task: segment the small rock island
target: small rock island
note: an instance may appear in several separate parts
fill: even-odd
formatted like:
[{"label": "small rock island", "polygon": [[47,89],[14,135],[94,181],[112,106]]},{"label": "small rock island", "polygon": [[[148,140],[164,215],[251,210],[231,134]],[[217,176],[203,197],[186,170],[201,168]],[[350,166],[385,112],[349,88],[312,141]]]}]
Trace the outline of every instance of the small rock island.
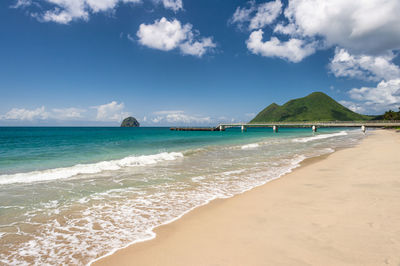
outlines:
[{"label": "small rock island", "polygon": [[124,119],[121,124],[121,127],[140,127],[140,123],[133,117],[128,117]]}]

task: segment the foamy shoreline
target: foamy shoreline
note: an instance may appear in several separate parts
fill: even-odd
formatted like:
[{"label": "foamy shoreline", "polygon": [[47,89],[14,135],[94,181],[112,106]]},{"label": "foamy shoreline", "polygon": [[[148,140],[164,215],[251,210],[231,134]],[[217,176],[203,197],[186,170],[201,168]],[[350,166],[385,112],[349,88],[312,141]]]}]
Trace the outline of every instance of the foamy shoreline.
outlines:
[{"label": "foamy shoreline", "polygon": [[[292,172],[297,168],[303,166],[300,164],[304,161],[311,159],[316,159],[327,155],[331,153],[327,153],[314,157],[306,157],[302,156],[293,162],[293,167],[289,169],[283,173],[262,183],[262,184],[246,189],[237,194],[232,195],[228,197],[214,197],[208,200],[202,204],[196,206],[184,212],[178,216],[168,221],[154,227],[148,229],[148,233],[152,236],[146,239],[141,239],[133,241],[122,247],[114,249],[106,254],[93,260],[88,263],[88,265],[92,265],[101,260],[105,258],[113,255],[117,252],[124,249],[136,244],[149,241],[154,239],[158,236],[154,231],[161,227],[172,223],[180,219],[189,213],[197,209],[205,206],[216,200],[223,200],[231,198],[242,194],[252,190],[260,186],[266,185],[268,183],[276,179],[278,179]],[[252,147],[259,147],[253,145],[253,144],[248,144]],[[334,150],[331,151],[334,152]],[[243,145],[246,146],[248,145]]]},{"label": "foamy shoreline", "polygon": [[[226,200],[218,200],[191,212],[174,222],[156,229],[157,239],[130,246],[96,262],[95,265],[127,265],[134,261],[139,265],[206,265],[213,263],[224,265],[262,265],[268,262],[274,265],[306,264],[319,265],[342,265],[346,264],[365,265],[376,265],[385,263],[396,266],[399,262],[395,255],[400,253],[400,245],[386,242],[389,239],[396,239],[394,232],[400,230],[394,221],[400,219],[400,209],[398,188],[385,187],[385,191],[380,189],[379,182],[398,184],[396,173],[400,172],[400,163],[395,151],[400,149],[400,136],[392,131],[377,131],[373,135],[365,139],[360,145],[334,153],[324,160],[319,160],[314,164],[306,164],[287,176]],[[374,200],[363,189],[374,195],[381,195],[380,204],[386,208],[385,217],[376,216],[379,209],[372,208]],[[376,164],[385,164],[385,170],[379,175],[375,172],[382,167]],[[369,245],[363,246],[365,236],[370,240]],[[341,175],[335,168],[338,164],[342,168]],[[378,226],[374,231],[367,221]],[[358,167],[368,168],[370,171],[361,171]],[[325,245],[332,247],[326,250]],[[350,212],[352,219],[348,220]],[[375,153],[369,152],[371,148]]]},{"label": "foamy shoreline", "polygon": [[[293,137],[286,138],[283,133],[275,138],[262,139],[258,142],[239,143],[232,145],[211,146],[207,148],[184,151],[180,153],[161,153],[153,155],[135,156],[92,164],[75,166],[66,169],[68,174],[73,170],[95,171],[95,173],[79,174],[70,178],[54,174],[58,172],[64,173],[65,167],[35,172],[25,173],[30,177],[22,183],[15,179],[15,184],[4,185],[14,189],[16,196],[27,189],[36,188],[44,192],[42,197],[33,202],[34,208],[30,209],[30,205],[17,204],[18,210],[11,209],[6,212],[20,214],[11,216],[8,224],[2,224],[5,234],[0,236],[9,246],[1,251],[5,255],[1,261],[6,263],[30,261],[29,255],[35,257],[36,261],[44,263],[91,264],[98,255],[104,258],[124,247],[156,238],[154,229],[173,222],[216,199],[225,199],[253,189],[290,172],[307,158],[331,153],[337,148],[355,145],[363,136],[359,131],[305,135],[306,142],[295,142]],[[25,235],[30,237],[30,241],[20,241],[19,235],[12,232],[15,222],[29,226],[23,228]],[[48,174],[49,171],[53,173],[50,180],[36,179],[37,175]],[[8,208],[10,204],[5,200],[3,205]],[[57,190],[57,195],[46,197]],[[107,169],[110,165],[118,169]],[[7,178],[1,181],[12,181]],[[68,240],[60,242],[60,238]],[[53,244],[58,247],[52,249]]]},{"label": "foamy shoreline", "polygon": [[70,178],[82,174],[94,174],[106,171],[115,171],[125,167],[145,166],[148,165],[155,164],[162,161],[170,161],[178,158],[182,158],[183,154],[180,152],[163,152],[158,154],[134,156],[129,156],[121,159],[105,161],[89,164],[79,164],[69,167],[62,167],[53,169],[49,169],[41,171],[36,171],[24,173],[20,173],[5,175],[0,175],[0,185],[18,183],[28,183]]},{"label": "foamy shoreline", "polygon": [[[97,258],[89,262],[87,265],[97,264],[97,262],[102,260],[107,257],[112,256],[117,252],[125,249],[137,244],[155,239],[157,235],[155,231],[159,228],[177,221],[189,213],[199,208],[206,206],[216,200],[223,200],[238,196],[242,194],[257,188],[265,185],[270,182],[280,178],[305,165],[309,162],[321,159],[330,154],[336,151],[332,149],[330,152],[313,157],[302,157],[295,161],[294,166],[286,172],[274,178],[270,179],[259,185],[246,189],[239,193],[231,196],[223,198],[219,197],[215,197],[208,200],[203,204],[194,207],[186,211],[180,215],[166,222],[149,229],[148,232],[152,236],[146,239],[141,239],[133,241],[122,247],[116,248],[108,253]],[[243,145],[241,149],[255,148],[259,147],[258,143]]]},{"label": "foamy shoreline", "polygon": [[[336,151],[336,150],[330,148],[327,152],[322,154],[313,156],[311,157],[301,156],[292,162],[293,167],[289,169],[283,173],[273,178],[267,180],[261,184],[252,187],[244,190],[237,194],[227,197],[214,197],[208,200],[204,203],[200,205],[194,207],[186,211],[180,215],[176,217],[171,220],[161,224],[149,229],[148,231],[152,236],[146,239],[141,239],[133,241],[122,247],[114,249],[106,254],[99,257],[89,262],[88,265],[92,265],[103,259],[113,255],[119,251],[130,247],[137,244],[149,241],[155,239],[158,235],[154,232],[159,228],[172,223],[180,219],[192,211],[205,206],[216,200],[222,200],[237,196],[257,188],[277,179],[280,178],[305,165],[311,161],[319,160],[332,153]],[[300,138],[296,138],[291,141],[294,142],[298,142],[302,143],[309,142],[322,139],[326,139],[335,137],[340,136],[345,136],[348,134],[344,131],[341,131],[337,133],[320,134],[316,136]],[[251,143],[240,146],[241,150],[251,149],[255,149],[260,147],[260,143]]]}]

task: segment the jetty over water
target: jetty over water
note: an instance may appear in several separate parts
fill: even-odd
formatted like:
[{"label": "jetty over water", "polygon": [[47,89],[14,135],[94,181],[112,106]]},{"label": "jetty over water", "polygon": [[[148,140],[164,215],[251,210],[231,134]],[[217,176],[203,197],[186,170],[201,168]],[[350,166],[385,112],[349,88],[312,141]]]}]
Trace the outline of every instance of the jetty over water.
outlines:
[{"label": "jetty over water", "polygon": [[219,127],[171,127],[170,130],[177,131],[221,131]]},{"label": "jetty over water", "polygon": [[179,131],[224,131],[228,128],[232,128],[236,127],[241,128],[242,131],[246,131],[248,127],[249,128],[266,128],[271,127],[274,132],[278,132],[279,127],[284,127],[301,128],[310,127],[314,132],[317,131],[317,128],[340,127],[359,127],[364,133],[367,128],[400,127],[400,121],[374,120],[376,121],[321,121],[299,122],[277,122],[255,123],[222,123],[215,127],[203,128],[199,127],[195,128],[191,127],[174,127],[169,129]]}]

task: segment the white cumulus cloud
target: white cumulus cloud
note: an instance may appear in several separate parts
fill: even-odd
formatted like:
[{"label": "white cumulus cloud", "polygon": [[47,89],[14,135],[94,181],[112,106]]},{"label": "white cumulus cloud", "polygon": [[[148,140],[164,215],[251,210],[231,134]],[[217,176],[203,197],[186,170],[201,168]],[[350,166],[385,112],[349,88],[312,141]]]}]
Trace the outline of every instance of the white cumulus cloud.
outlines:
[{"label": "white cumulus cloud", "polygon": [[400,78],[392,80],[386,81],[382,81],[378,84],[376,88],[366,87],[359,88],[354,88],[349,91],[350,97],[353,99],[361,101],[365,101],[372,104],[385,105],[400,105]]},{"label": "white cumulus cloud", "polygon": [[391,80],[379,82],[376,87],[367,87],[355,88],[351,89],[348,93],[350,97],[353,101],[342,101],[341,103],[355,111],[366,111],[369,113],[379,114],[391,109],[397,110],[400,106],[400,78]]},{"label": "white cumulus cloud", "polygon": [[32,1],[30,0],[16,0],[15,4],[10,7],[14,8],[18,8],[30,6],[32,3]]},{"label": "white cumulus cloud", "polygon": [[[31,121],[56,121],[60,122],[65,121],[86,121],[117,122],[130,115],[129,113],[124,110],[124,103],[119,103],[113,100],[112,102],[102,105],[91,107],[87,109],[73,107],[61,108],[55,108],[48,110],[43,106],[35,109],[17,108],[13,108],[4,114],[0,116],[0,120]],[[90,111],[91,108],[94,111]]]},{"label": "white cumulus cloud", "polygon": [[211,49],[216,47],[216,45],[210,37],[205,37],[198,40],[194,40],[193,38],[189,38],[188,40],[184,42],[179,45],[179,48],[183,54],[196,56],[201,57]]},{"label": "white cumulus cloud", "polygon": [[366,110],[364,106],[361,105],[363,104],[355,103],[356,102],[341,100],[343,101],[339,101],[342,105],[348,108],[354,112],[361,113],[365,113]]},{"label": "white cumulus cloud", "polygon": [[336,49],[334,57],[329,65],[331,72],[337,77],[344,77],[361,79],[379,82],[375,87],[368,87],[354,88],[349,91],[349,97],[358,102],[346,102],[347,106],[353,110],[363,110],[378,112],[383,112],[391,108],[397,109],[400,105],[400,67],[392,62],[394,55],[389,52],[385,55],[378,56],[368,55],[356,55],[350,54],[347,50],[343,49]]},{"label": "white cumulus cloud", "polygon": [[387,55],[378,56],[364,55],[354,55],[350,54],[347,50],[337,48],[335,52],[335,57],[330,61],[329,67],[333,74],[337,77],[347,77],[354,78],[377,81],[384,80],[389,80],[400,77],[400,67],[391,62],[394,57],[395,56],[391,53]]},{"label": "white cumulus cloud", "polygon": [[20,120],[24,121],[43,120],[49,118],[50,114],[46,111],[44,106],[31,110],[23,108],[13,108],[5,114],[1,116],[0,117],[1,120]]},{"label": "white cumulus cloud", "polygon": [[183,26],[181,25],[180,21],[176,20],[169,21],[164,17],[159,20],[157,20],[152,24],[141,24],[137,33],[138,38],[140,43],[151,48],[167,51],[174,49],[187,38],[187,34],[191,31],[191,25],[187,24]]},{"label": "white cumulus cloud", "polygon": [[248,29],[252,30],[262,28],[274,22],[281,13],[282,11],[282,4],[280,0],[274,0],[276,1],[267,2],[256,5],[254,1],[248,3],[249,7],[237,7],[230,21],[231,23],[238,24],[239,28],[243,28],[248,23]]},{"label": "white cumulus cloud", "polygon": [[167,9],[170,9],[176,12],[183,9],[183,4],[182,0],[162,0],[162,2],[163,6]]},{"label": "white cumulus cloud", "polygon": [[83,114],[87,110],[78,108],[70,107],[72,108],[57,108],[50,110],[52,111],[47,111],[45,107],[43,106],[38,108],[31,110],[23,108],[13,108],[9,111],[3,115],[0,115],[0,120],[18,120],[23,121],[46,120],[73,120],[83,118]]},{"label": "white cumulus cloud", "polygon": [[159,111],[152,113],[156,116],[150,120],[153,121],[151,122],[158,124],[158,123],[181,124],[208,124],[212,123],[212,119],[209,116],[191,115],[187,114],[183,111],[179,110],[169,110],[167,111]]},{"label": "white cumulus cloud", "polygon": [[105,104],[97,106],[92,107],[97,110],[97,112],[96,119],[100,121],[120,121],[126,117],[130,115],[129,113],[124,111],[124,103],[119,103],[115,101],[112,101],[112,102]]},{"label": "white cumulus cloud", "polygon": [[400,1],[396,0],[354,0],[350,1],[346,0],[290,0],[289,4],[284,13],[288,21],[294,24],[298,31],[302,36],[315,37],[321,37],[331,46],[339,46],[347,49],[354,53],[379,54],[386,53],[386,51],[400,49],[400,27],[396,26],[400,24]]},{"label": "white cumulus cloud", "polygon": [[[136,4],[142,2],[142,0],[16,0],[16,3],[11,7],[16,8],[25,8],[30,15],[43,22],[53,22],[61,24],[68,24],[72,21],[79,20],[88,21],[91,14],[102,12],[114,12],[118,5],[132,3]],[[176,12],[183,8],[182,0],[158,0],[154,2],[161,2],[166,9],[171,9]]]},{"label": "white cumulus cloud", "polygon": [[[400,0],[355,0],[351,1],[345,0],[289,0],[284,12],[284,16],[279,17],[282,7],[280,1],[269,1],[262,3],[257,6],[254,2],[250,2],[250,7],[238,7],[230,21],[237,24],[249,22],[249,30],[259,30],[270,24],[274,29],[271,38],[278,38],[279,43],[283,43],[281,35],[286,35],[285,39],[301,41],[308,44],[318,42],[318,49],[334,47],[347,50],[352,54],[376,56],[385,56],[389,53],[400,49],[400,27],[396,26],[400,24]],[[264,56],[280,56],[280,49],[275,53],[258,53]],[[316,49],[311,50],[307,49],[306,56],[312,54]],[[270,8],[259,9],[266,6]],[[289,57],[281,57],[287,59]]]},{"label": "white cumulus cloud", "polygon": [[292,38],[285,42],[281,42],[277,37],[273,37],[268,41],[263,42],[263,31],[260,29],[251,33],[249,38],[247,41],[247,47],[252,53],[257,54],[268,57],[280,57],[292,62],[300,62],[302,59],[315,52],[316,48],[316,43],[312,42],[308,43],[300,39]]},{"label": "white cumulus cloud", "polygon": [[196,38],[196,32],[192,32],[192,25],[188,24],[182,25],[180,21],[176,19],[169,21],[164,17],[159,20],[155,20],[153,24],[141,24],[137,33],[137,37],[139,38],[139,43],[143,45],[151,48],[165,51],[169,51],[175,49],[179,49],[182,54],[198,56],[199,57],[203,56],[208,51],[216,46],[210,37]]},{"label": "white cumulus cloud", "polygon": [[258,29],[270,24],[275,21],[275,19],[279,16],[280,12],[281,14],[282,4],[280,0],[275,0],[277,1],[267,2],[259,5],[257,9],[257,11],[255,15],[250,21],[249,29]]},{"label": "white cumulus cloud", "polygon": [[249,2],[250,6],[249,8],[243,7],[237,7],[234,14],[233,15],[229,22],[233,24],[237,24],[239,28],[244,28],[244,24],[250,21],[253,15],[253,13],[256,9],[254,2],[252,1],[253,2]]}]

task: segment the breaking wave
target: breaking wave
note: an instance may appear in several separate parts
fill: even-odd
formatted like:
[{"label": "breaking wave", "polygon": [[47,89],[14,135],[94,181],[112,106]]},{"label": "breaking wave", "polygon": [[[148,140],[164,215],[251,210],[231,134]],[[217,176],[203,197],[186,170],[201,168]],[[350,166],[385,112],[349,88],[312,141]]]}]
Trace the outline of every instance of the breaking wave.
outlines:
[{"label": "breaking wave", "polygon": [[259,147],[259,144],[257,143],[254,143],[250,144],[244,145],[240,148],[243,149],[250,149]]},{"label": "breaking wave", "polygon": [[87,164],[78,164],[74,166],[37,171],[5,175],[0,175],[0,185],[16,183],[30,183],[35,182],[69,178],[81,174],[92,174],[99,173],[103,171],[114,171],[122,168],[148,165],[155,164],[162,161],[169,161],[174,160],[185,156],[179,152],[164,152],[160,154],[136,156],[129,156],[118,160],[102,161],[97,163]]},{"label": "breaking wave", "polygon": [[345,131],[341,131],[341,132],[329,134],[323,134],[310,137],[300,138],[293,139],[293,142],[297,142],[304,143],[317,140],[329,138],[340,136],[344,136],[348,135]]}]

